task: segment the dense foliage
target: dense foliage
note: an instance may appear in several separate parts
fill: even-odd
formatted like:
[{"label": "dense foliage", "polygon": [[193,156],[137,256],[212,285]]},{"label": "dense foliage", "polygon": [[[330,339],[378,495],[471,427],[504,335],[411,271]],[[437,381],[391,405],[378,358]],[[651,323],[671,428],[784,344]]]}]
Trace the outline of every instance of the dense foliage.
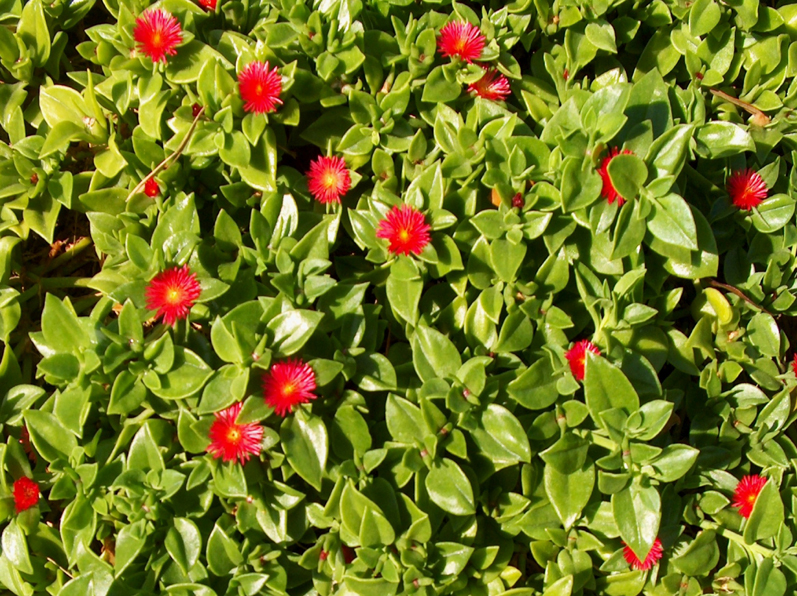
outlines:
[{"label": "dense foliage", "polygon": [[742,594],[780,596],[797,591],[797,411],[792,358],[796,310],[797,5],[746,0],[527,0],[453,3],[447,0],[162,0],[151,7],[141,0],[0,0],[0,428],[0,585],[15,595],[212,595],[511,596]]}]

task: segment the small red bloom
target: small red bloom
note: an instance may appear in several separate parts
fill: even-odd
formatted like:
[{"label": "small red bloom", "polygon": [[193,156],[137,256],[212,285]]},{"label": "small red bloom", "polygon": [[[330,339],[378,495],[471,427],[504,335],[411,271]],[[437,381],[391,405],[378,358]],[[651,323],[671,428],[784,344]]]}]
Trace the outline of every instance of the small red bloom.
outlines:
[{"label": "small red bloom", "polygon": [[36,185],[38,184],[39,179],[38,175],[34,172],[31,176],[30,180],[31,184]]},{"label": "small red bloom", "polygon": [[481,54],[486,42],[486,38],[481,32],[479,28],[467,22],[449,22],[440,31],[440,37],[438,41],[438,48],[444,57],[449,57],[458,56],[469,63],[480,58]]},{"label": "small red bloom", "polygon": [[727,190],[732,202],[734,206],[749,211],[758,206],[767,196],[767,187],[760,175],[756,172],[750,169],[736,171],[728,178],[727,185]]},{"label": "small red bloom", "polygon": [[602,179],[603,183],[601,194],[611,205],[616,199],[619,207],[625,203],[625,199],[619,195],[613,185],[609,176],[608,169],[609,164],[613,158],[620,154],[633,154],[627,149],[620,151],[618,147],[615,147],[610,150],[608,155],[603,159],[600,166],[597,170]]},{"label": "small red bloom", "polygon": [[317,397],[313,392],[316,388],[315,374],[312,368],[308,364],[297,358],[272,364],[269,371],[262,376],[265,403],[273,408],[277,415],[284,417],[289,413],[293,412],[293,407],[300,404],[309,402]]},{"label": "small red bloom", "polygon": [[355,560],[356,556],[355,550],[346,545],[342,545],[341,548],[345,563],[348,564],[352,563]]},{"label": "small red bloom", "polygon": [[162,317],[163,322],[172,326],[179,320],[187,318],[190,309],[199,297],[201,292],[200,286],[195,274],[190,272],[187,264],[180,267],[175,267],[162,272],[157,275],[150,281],[146,290],[147,304],[148,309],[157,311],[156,317]]},{"label": "small red bloom", "polygon": [[40,495],[38,484],[34,481],[26,477],[21,477],[13,483],[13,493],[16,513],[20,513],[37,505]]},{"label": "small red bloom", "polygon": [[512,206],[516,208],[521,208],[524,206],[525,202],[523,197],[521,193],[518,193],[513,197],[512,202]]},{"label": "small red bloom", "polygon": [[792,364],[793,371],[795,372],[795,375],[797,375],[797,353],[795,353]]},{"label": "small red bloom", "polygon": [[624,543],[625,546],[623,552],[624,558],[632,568],[632,569],[646,571],[650,569],[662,558],[663,550],[660,539],[657,536],[647,556],[644,561],[640,561],[638,557],[630,547]]},{"label": "small red bloom", "polygon": [[403,204],[399,207],[394,206],[384,219],[380,221],[376,234],[377,238],[387,239],[389,243],[388,250],[394,254],[402,254],[408,256],[412,253],[416,255],[420,254],[425,246],[430,242],[430,234],[431,226],[426,223],[424,215],[410,205]]},{"label": "small red bloom", "polygon": [[151,178],[146,181],[144,189],[146,196],[153,198],[157,196],[160,192],[160,188],[154,178]]},{"label": "small red bloom", "polygon": [[264,431],[263,427],[256,423],[238,424],[236,420],[242,409],[242,403],[238,402],[220,412],[214,414],[215,419],[210,428],[209,435],[211,443],[207,448],[208,452],[212,454],[214,458],[222,458],[224,462],[228,462],[237,460],[244,465],[251,455],[258,456],[261,450],[261,444]]},{"label": "small red bloom", "polygon": [[349,172],[343,159],[337,156],[329,157],[321,156],[316,160],[312,161],[307,175],[308,179],[308,189],[315,199],[322,204],[335,203],[340,203],[340,198],[347,193],[351,186],[351,180]]},{"label": "small red bloom", "polygon": [[217,0],[198,0],[199,5],[206,10],[211,11],[215,11],[217,4]]},{"label": "small red bloom", "polygon": [[767,479],[758,475],[745,475],[738,483],[735,490],[732,506],[739,509],[740,515],[745,518],[749,518],[752,512],[753,507],[759,494],[767,482]]},{"label": "small red bloom", "polygon": [[475,94],[484,99],[495,101],[503,101],[510,95],[511,91],[508,79],[494,68],[487,68],[482,78],[468,86],[468,91]]},{"label": "small red bloom", "polygon": [[136,19],[133,31],[133,35],[140,51],[151,58],[153,62],[166,61],[166,55],[172,56],[177,53],[176,46],[182,42],[182,31],[179,21],[168,12],[162,9],[146,10],[141,16]]},{"label": "small red bloom", "polygon": [[282,90],[282,81],[277,67],[270,71],[268,62],[263,63],[255,61],[248,64],[238,76],[240,95],[244,102],[244,108],[245,112],[264,113],[274,112],[283,102],[279,97]]},{"label": "small red bloom", "polygon": [[329,552],[324,550],[322,550],[319,555],[319,559],[322,561],[326,561],[329,555]]},{"label": "small red bloom", "polygon": [[199,103],[194,103],[192,106],[192,117],[195,118],[198,116],[202,108]]},{"label": "small red bloom", "polygon": [[570,369],[575,378],[579,381],[583,381],[585,374],[586,351],[589,351],[600,356],[600,351],[598,347],[589,340],[581,340],[575,343],[573,347],[564,354],[569,362]]}]

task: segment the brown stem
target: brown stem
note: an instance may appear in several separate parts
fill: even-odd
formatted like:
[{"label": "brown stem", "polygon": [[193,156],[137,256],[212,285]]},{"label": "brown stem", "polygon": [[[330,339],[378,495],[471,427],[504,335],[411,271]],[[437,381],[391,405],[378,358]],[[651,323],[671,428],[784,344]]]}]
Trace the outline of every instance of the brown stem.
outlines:
[{"label": "brown stem", "polygon": [[128,196],[126,202],[138,193],[142,191],[147,182],[163,170],[169,167],[182,153],[185,149],[192,135],[196,128],[198,122],[204,112],[205,108],[203,105],[195,117],[184,138],[174,153],[166,158],[153,170],[143,179],[139,183]]},{"label": "brown stem", "polygon": [[743,109],[752,115],[754,123],[760,126],[764,126],[770,123],[770,118],[763,111],[751,104],[738,99],[720,90],[711,88],[710,90],[714,95]]},{"label": "brown stem", "polygon": [[748,297],[736,287],[714,280],[710,280],[708,284],[716,288],[721,288],[734,294],[755,308],[762,311],[767,314],[774,317],[775,315],[762,306],[758,304]]}]

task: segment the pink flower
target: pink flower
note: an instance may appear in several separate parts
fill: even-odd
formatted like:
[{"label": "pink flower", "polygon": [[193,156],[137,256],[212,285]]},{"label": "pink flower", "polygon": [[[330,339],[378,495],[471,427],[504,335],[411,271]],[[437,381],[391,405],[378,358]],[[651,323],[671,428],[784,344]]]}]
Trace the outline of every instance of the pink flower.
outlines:
[{"label": "pink flower", "polygon": [[343,159],[337,156],[329,157],[322,156],[312,162],[307,174],[309,191],[317,201],[323,204],[332,203],[340,203],[340,198],[347,193],[351,186],[351,180],[349,172]]},{"label": "pink flower", "polygon": [[587,350],[595,354],[600,355],[600,351],[598,347],[590,341],[585,339],[575,343],[573,347],[564,354],[569,362],[571,371],[577,381],[583,381],[585,376],[585,368],[586,356]]},{"label": "pink flower", "polygon": [[262,379],[265,403],[274,409],[277,415],[284,417],[293,412],[294,406],[314,400],[317,396],[312,392],[316,389],[315,374],[311,366],[298,358],[272,364],[268,372],[264,374]]},{"label": "pink flower", "polygon": [[161,272],[150,281],[146,290],[147,305],[148,309],[157,311],[156,317],[161,317],[164,323],[172,326],[179,320],[187,318],[190,309],[199,297],[201,292],[200,286],[195,274],[191,273],[187,264]]},{"label": "pink flower", "polygon": [[624,557],[632,569],[646,571],[650,569],[662,558],[663,550],[660,539],[657,536],[647,556],[644,561],[640,561],[637,556],[631,548],[623,543],[625,546],[623,552]]},{"label": "pink flower", "polygon": [[438,43],[438,48],[444,57],[449,57],[458,56],[470,64],[474,60],[478,60],[486,43],[486,39],[478,27],[466,22],[450,22],[441,29],[440,36]]},{"label": "pink flower", "polygon": [[182,42],[182,31],[179,21],[167,11],[160,9],[146,10],[141,16],[136,19],[133,31],[133,35],[140,51],[151,58],[153,62],[166,62],[166,57],[175,55],[177,45]]},{"label": "pink flower", "polygon": [[597,170],[602,179],[603,183],[601,192],[601,196],[606,199],[610,205],[616,200],[621,207],[625,202],[625,199],[618,193],[611,181],[608,171],[609,164],[613,158],[620,154],[632,154],[631,150],[624,150],[620,151],[618,147],[615,147],[610,150],[609,155],[603,159],[600,166]]},{"label": "pink flower", "polygon": [[735,490],[732,506],[739,509],[740,515],[745,518],[749,518],[752,512],[755,503],[759,494],[767,482],[767,479],[758,475],[745,475],[738,483]]},{"label": "pink flower", "polygon": [[727,184],[727,190],[734,206],[749,211],[758,206],[767,196],[767,187],[760,175],[756,172],[750,169],[735,171],[728,179]]},{"label": "pink flower", "polygon": [[263,63],[256,61],[248,64],[238,76],[240,95],[244,102],[244,108],[245,112],[262,113],[275,112],[278,106],[284,102],[279,98],[282,90],[282,81],[277,67],[270,71],[268,62]]},{"label": "pink flower", "polygon": [[504,101],[511,93],[511,91],[508,79],[494,68],[487,68],[482,78],[468,86],[468,91],[475,94],[484,99],[495,101]]},{"label": "pink flower", "polygon": [[429,232],[432,227],[426,223],[424,215],[410,205],[404,204],[399,207],[394,206],[384,219],[380,221],[376,234],[377,238],[387,239],[389,243],[388,251],[394,254],[402,254],[408,256],[412,254],[419,255],[430,240]]},{"label": "pink flower", "polygon": [[235,421],[243,408],[240,402],[214,414],[215,418],[209,431],[210,444],[206,450],[216,458],[222,458],[224,462],[237,461],[243,464],[252,456],[259,456],[264,430],[258,423],[250,423],[240,424]]}]

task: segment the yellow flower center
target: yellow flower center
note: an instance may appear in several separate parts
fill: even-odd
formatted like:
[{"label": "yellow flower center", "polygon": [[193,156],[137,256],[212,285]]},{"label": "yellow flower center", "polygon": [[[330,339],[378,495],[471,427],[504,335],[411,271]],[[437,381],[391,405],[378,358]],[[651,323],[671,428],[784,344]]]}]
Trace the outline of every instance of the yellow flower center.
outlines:
[{"label": "yellow flower center", "polygon": [[322,181],[323,186],[328,189],[333,188],[337,186],[337,176],[331,171],[327,171],[324,175]]},{"label": "yellow flower center", "polygon": [[163,41],[162,36],[160,31],[154,31],[152,34],[151,40],[151,44],[154,46],[158,46],[162,45]]},{"label": "yellow flower center", "polygon": [[255,88],[255,93],[257,96],[261,96],[263,93],[263,85],[260,83],[258,83]]},{"label": "yellow flower center", "polygon": [[284,385],[282,389],[282,393],[284,397],[289,397],[295,393],[297,388],[295,382],[289,382]]},{"label": "yellow flower center", "polygon": [[410,237],[410,233],[409,232],[406,228],[403,228],[399,230],[398,235],[399,239],[403,242],[405,242],[409,241]]},{"label": "yellow flower center", "polygon": [[747,500],[750,505],[754,505],[754,504],[756,500],[756,495],[754,494],[750,494],[747,496]]},{"label": "yellow flower center", "polygon": [[228,442],[235,443],[239,442],[242,436],[238,428],[233,427],[228,430],[227,435]]},{"label": "yellow flower center", "polygon": [[166,302],[170,304],[178,304],[184,300],[184,294],[182,288],[176,287],[172,287],[167,290],[165,298]]}]

